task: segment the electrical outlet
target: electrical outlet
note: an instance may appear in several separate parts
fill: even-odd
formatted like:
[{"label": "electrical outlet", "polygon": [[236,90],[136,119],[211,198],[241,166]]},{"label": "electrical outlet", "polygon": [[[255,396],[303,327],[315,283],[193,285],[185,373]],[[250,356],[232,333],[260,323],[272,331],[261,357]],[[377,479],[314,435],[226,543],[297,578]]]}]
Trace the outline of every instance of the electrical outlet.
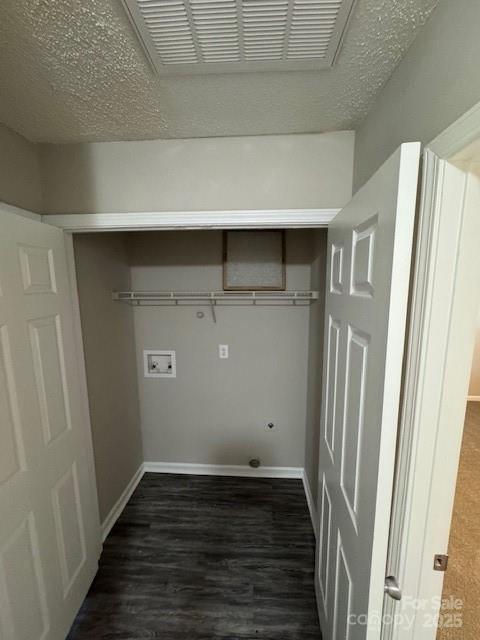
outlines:
[{"label": "electrical outlet", "polygon": [[227,359],[229,356],[229,346],[224,344],[222,345],[223,344],[219,345],[219,358],[222,359]]}]

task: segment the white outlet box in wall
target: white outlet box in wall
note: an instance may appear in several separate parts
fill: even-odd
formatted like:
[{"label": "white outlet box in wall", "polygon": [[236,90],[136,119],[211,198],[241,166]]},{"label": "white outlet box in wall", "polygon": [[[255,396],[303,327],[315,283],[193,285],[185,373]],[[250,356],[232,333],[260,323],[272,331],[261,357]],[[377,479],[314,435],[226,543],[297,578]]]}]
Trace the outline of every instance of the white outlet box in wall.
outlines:
[{"label": "white outlet box in wall", "polygon": [[229,355],[229,349],[228,345],[224,344],[220,344],[219,347],[219,358],[222,359],[228,359]]},{"label": "white outlet box in wall", "polygon": [[144,360],[144,376],[152,378],[176,378],[176,353],[172,350],[143,350]]}]

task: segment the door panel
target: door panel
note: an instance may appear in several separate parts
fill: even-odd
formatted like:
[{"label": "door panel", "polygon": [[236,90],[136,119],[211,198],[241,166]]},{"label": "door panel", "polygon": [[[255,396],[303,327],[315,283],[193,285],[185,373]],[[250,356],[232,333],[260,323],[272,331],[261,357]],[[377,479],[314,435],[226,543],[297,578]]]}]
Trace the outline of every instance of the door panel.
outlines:
[{"label": "door panel", "polygon": [[71,420],[64,358],[63,339],[60,316],[56,315],[29,320],[28,325],[32,353],[37,395],[44,432],[45,444],[48,445],[67,430],[71,429]]},{"label": "door panel", "polygon": [[329,558],[331,547],[331,501],[324,474],[323,474],[321,492],[321,514],[319,542],[319,547],[317,573],[323,606],[325,614],[327,616],[327,605],[329,597]]},{"label": "door panel", "polygon": [[382,609],[402,365],[420,145],[413,143],[402,146],[355,196],[330,224],[328,241],[325,339],[319,473],[320,521],[317,555],[316,580],[320,619],[324,636],[330,640],[379,639]]},{"label": "door panel", "polygon": [[0,638],[11,640],[63,640],[81,604],[96,571],[100,535],[95,480],[91,473],[92,457],[88,419],[83,410],[79,393],[80,379],[75,346],[72,304],[63,232],[53,227],[8,213],[0,212],[0,559]]},{"label": "door panel", "polygon": [[0,448],[0,486],[18,472],[25,468],[25,460],[18,402],[16,394],[8,327],[4,324],[0,329],[0,437],[2,446]]},{"label": "door panel", "polygon": [[34,638],[46,638],[49,630],[49,619],[45,597],[45,587],[41,565],[38,555],[39,545],[34,516],[31,511],[5,542],[1,550],[2,574],[0,579],[2,583],[2,623],[4,627],[5,638],[13,638],[27,640]]}]

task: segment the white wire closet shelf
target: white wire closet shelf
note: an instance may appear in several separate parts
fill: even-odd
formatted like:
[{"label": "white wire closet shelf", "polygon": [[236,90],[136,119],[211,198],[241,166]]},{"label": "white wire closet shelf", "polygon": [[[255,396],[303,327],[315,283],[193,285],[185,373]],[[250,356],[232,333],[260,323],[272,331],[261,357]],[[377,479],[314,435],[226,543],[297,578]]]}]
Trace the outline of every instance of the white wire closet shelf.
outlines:
[{"label": "white wire closet shelf", "polygon": [[199,291],[195,292],[177,291],[123,291],[113,292],[112,296],[114,300],[139,306],[206,305],[273,305],[308,305],[319,298],[319,291],[251,291]]}]

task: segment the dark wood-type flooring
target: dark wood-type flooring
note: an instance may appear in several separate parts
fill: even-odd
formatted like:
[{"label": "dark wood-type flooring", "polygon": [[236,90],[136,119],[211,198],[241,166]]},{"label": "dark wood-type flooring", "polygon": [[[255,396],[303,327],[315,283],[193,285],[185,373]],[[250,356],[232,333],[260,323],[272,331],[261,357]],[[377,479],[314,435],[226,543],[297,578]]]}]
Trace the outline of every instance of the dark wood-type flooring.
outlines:
[{"label": "dark wood-type flooring", "polygon": [[314,591],[314,538],[301,480],[146,474],[105,542],[98,573],[68,636],[68,640],[85,640],[161,638],[167,640],[321,640]]}]

